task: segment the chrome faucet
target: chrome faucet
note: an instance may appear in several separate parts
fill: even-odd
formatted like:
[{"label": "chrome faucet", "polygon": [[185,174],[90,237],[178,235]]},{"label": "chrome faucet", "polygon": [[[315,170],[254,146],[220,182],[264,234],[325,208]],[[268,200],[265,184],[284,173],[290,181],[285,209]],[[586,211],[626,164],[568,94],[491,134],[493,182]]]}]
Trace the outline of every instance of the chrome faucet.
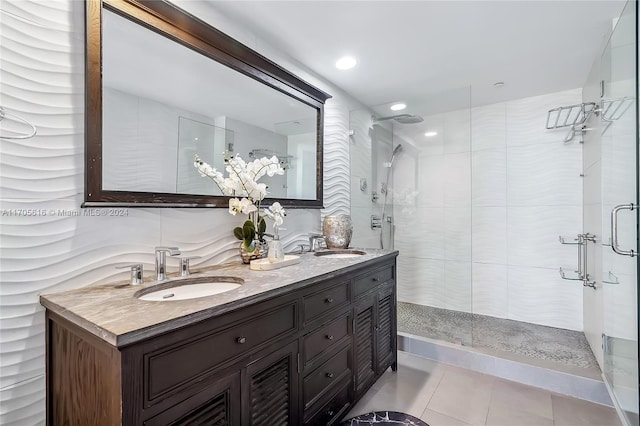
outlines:
[{"label": "chrome faucet", "polygon": [[311,234],[309,237],[309,242],[310,250],[311,252],[315,252],[319,250],[320,248],[323,243],[326,247],[326,241],[324,236],[323,235]]},{"label": "chrome faucet", "polygon": [[170,256],[175,256],[181,254],[180,250],[176,247],[156,247],[155,250],[156,276],[157,281],[163,281],[167,280],[166,273],[166,253],[169,253]]}]

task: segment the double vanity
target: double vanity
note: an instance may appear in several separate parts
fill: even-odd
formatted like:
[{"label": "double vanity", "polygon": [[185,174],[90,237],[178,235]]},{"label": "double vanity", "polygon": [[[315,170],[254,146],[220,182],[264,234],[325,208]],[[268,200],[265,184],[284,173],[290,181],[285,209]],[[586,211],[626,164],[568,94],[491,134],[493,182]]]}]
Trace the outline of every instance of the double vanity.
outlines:
[{"label": "double vanity", "polygon": [[[195,271],[187,278],[171,277],[166,281],[133,286],[127,282],[92,286],[65,292],[40,296],[47,318],[47,416],[49,424],[164,425],[218,424],[225,425],[328,425],[337,423],[388,367],[396,368],[396,251],[367,250],[361,255],[342,256],[303,254],[299,264],[271,271],[253,271],[237,262]],[[186,294],[181,289],[204,284],[224,286],[220,293],[179,300],[175,293]],[[143,300],[152,294],[161,295],[155,300]]]}]

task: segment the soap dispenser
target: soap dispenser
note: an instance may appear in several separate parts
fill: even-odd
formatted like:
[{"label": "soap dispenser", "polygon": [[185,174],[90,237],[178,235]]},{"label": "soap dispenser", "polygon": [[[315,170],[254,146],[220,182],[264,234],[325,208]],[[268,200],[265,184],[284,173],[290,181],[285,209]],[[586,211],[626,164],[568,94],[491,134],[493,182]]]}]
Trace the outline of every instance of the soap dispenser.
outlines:
[{"label": "soap dispenser", "polygon": [[276,263],[284,260],[285,256],[281,241],[280,242],[279,237],[276,233],[271,241],[270,240],[268,251],[268,260],[272,263]]}]

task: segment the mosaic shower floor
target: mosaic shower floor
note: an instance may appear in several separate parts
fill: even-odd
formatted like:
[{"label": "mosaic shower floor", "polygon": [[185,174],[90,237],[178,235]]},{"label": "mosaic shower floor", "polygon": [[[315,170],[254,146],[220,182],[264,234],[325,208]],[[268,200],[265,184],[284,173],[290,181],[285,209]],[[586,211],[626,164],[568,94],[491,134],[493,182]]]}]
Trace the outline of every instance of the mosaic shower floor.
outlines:
[{"label": "mosaic shower floor", "polygon": [[583,373],[587,376],[600,377],[600,369],[583,333],[579,332],[504,319],[402,302],[398,302],[398,331],[418,336],[462,345],[500,357],[512,358],[516,357],[520,360],[529,360],[534,364],[542,362],[548,365],[555,366],[557,370],[575,373]]}]

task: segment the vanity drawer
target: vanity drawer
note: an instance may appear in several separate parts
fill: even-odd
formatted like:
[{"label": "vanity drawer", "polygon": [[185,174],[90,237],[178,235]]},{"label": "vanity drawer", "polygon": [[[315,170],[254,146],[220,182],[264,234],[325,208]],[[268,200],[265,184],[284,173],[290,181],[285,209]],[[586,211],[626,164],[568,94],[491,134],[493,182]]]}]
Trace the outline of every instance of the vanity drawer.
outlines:
[{"label": "vanity drawer", "polygon": [[349,282],[342,282],[342,283],[329,287],[321,291],[304,297],[303,303],[304,315],[304,324],[318,317],[331,310],[345,305],[349,303]]},{"label": "vanity drawer", "polygon": [[331,347],[337,344],[345,337],[349,335],[349,326],[350,316],[346,315],[322,326],[315,331],[307,335],[303,338],[304,344],[304,356],[305,366],[311,360],[324,352]]},{"label": "vanity drawer", "polygon": [[252,349],[296,331],[297,327],[296,318],[297,314],[296,303],[294,302],[255,316],[242,323],[236,324],[224,330],[213,333],[201,335],[195,338],[144,355],[144,382],[146,407],[152,406],[158,400],[177,392],[192,382],[198,381],[204,375],[214,370],[223,363],[232,359],[237,356],[249,353]]},{"label": "vanity drawer", "polygon": [[358,295],[368,291],[374,288],[379,284],[394,279],[394,269],[392,265],[388,265],[388,266],[375,270],[372,272],[362,275],[358,277],[354,280],[354,294]]},{"label": "vanity drawer", "polygon": [[318,397],[320,396],[337,383],[341,381],[346,377],[350,375],[350,363],[349,361],[351,352],[350,350],[351,346],[349,345],[333,356],[319,367],[304,378],[303,389],[304,406],[306,408],[317,402]]},{"label": "vanity drawer", "polygon": [[338,392],[330,397],[326,403],[319,409],[315,410],[310,418],[304,422],[305,425],[314,426],[327,426],[337,424],[347,413],[351,406],[351,402],[349,388],[350,381],[348,384],[342,386]]}]

